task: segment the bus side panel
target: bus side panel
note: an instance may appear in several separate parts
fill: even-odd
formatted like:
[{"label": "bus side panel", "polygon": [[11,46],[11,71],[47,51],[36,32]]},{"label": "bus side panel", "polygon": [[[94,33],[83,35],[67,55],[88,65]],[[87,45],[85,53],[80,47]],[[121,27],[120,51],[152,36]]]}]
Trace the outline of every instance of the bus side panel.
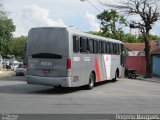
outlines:
[{"label": "bus side panel", "polygon": [[119,77],[121,73],[120,72],[121,72],[121,68],[122,68],[120,64],[120,59],[119,55],[111,55],[111,79],[115,78],[116,70],[120,70],[119,71]]},{"label": "bus side panel", "polygon": [[[78,57],[75,55],[77,54],[73,55],[73,61],[72,74],[73,78],[77,77],[79,75],[78,79],[79,78],[77,81],[75,80],[76,81],[72,83],[74,87],[75,86],[80,86],[85,85],[89,83],[89,77],[92,71],[94,71],[94,67],[93,65],[94,59],[94,55],[90,54],[91,55],[87,54],[79,54]],[[74,79],[72,80],[74,81]]]},{"label": "bus side panel", "polygon": [[83,85],[82,81],[81,80],[81,63],[82,65],[81,58],[81,54],[79,53],[74,53],[72,57],[72,67],[71,76],[73,77],[72,82],[72,86],[74,87],[78,86]]},{"label": "bus side panel", "polygon": [[105,71],[106,79],[109,80],[111,79],[111,55],[108,55],[107,54],[103,55],[103,56],[105,67]]},{"label": "bus side panel", "polygon": [[[98,54],[100,55],[96,55],[95,58],[95,67],[96,77],[96,82],[98,82],[103,81],[107,79],[106,77],[107,75],[106,76],[105,63],[103,58],[103,54]],[[98,58],[98,65],[97,64],[97,58]],[[97,70],[97,67],[96,66],[98,66],[98,68]],[[97,57],[97,56],[98,56],[98,57]]]}]

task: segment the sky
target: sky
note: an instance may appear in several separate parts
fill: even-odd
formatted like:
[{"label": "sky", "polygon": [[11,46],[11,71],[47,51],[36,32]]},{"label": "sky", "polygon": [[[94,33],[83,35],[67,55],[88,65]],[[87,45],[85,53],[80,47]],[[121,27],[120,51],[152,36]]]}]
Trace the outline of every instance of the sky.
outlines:
[{"label": "sky", "polygon": [[[34,27],[38,27],[65,26],[73,26],[80,30],[85,32],[88,31],[99,31],[100,29],[100,22],[96,17],[99,13],[107,8],[101,4],[99,0],[47,0],[1,0],[1,3],[3,3],[4,7],[7,12],[9,12],[8,17],[11,18],[16,26],[16,31],[13,33],[16,37],[24,35],[23,36],[27,35],[30,29]],[[152,31],[150,32],[153,34],[160,35],[160,31],[159,30],[160,26],[160,22],[157,22],[154,26]],[[132,30],[132,34],[136,34],[139,33],[135,30]],[[135,17],[131,17],[128,19],[138,19],[140,18],[133,16]],[[129,32],[129,28],[124,28],[125,32]],[[95,8],[87,1],[89,1],[97,8]],[[111,0],[106,0],[107,3]],[[105,0],[103,0],[104,3]]]}]

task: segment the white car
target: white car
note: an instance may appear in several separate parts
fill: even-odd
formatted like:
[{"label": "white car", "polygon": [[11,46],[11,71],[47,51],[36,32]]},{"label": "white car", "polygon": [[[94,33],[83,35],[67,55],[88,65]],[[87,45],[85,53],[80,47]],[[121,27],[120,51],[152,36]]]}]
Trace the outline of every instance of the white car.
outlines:
[{"label": "white car", "polygon": [[16,76],[21,76],[19,75],[25,76],[26,74],[26,69],[25,69],[23,64],[21,63],[19,63],[18,67],[16,69]]},{"label": "white car", "polygon": [[12,64],[14,65],[11,65],[11,70],[16,71],[17,68],[20,63],[16,61]]}]

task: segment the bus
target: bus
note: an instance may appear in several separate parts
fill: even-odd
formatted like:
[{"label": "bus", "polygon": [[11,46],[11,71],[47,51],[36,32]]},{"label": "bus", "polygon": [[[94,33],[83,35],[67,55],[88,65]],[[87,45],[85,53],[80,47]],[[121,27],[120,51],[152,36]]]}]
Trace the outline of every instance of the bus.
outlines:
[{"label": "bus", "polygon": [[121,41],[103,37],[98,36],[85,33],[73,28],[67,27],[41,27],[37,28],[33,28],[29,31],[26,51],[27,61],[27,76],[26,74],[28,84],[33,84],[51,86],[58,87],[76,87],[85,85],[88,89],[92,89],[96,83],[101,82],[107,80],[111,80],[115,82],[118,77],[124,76],[124,69],[123,44]]}]

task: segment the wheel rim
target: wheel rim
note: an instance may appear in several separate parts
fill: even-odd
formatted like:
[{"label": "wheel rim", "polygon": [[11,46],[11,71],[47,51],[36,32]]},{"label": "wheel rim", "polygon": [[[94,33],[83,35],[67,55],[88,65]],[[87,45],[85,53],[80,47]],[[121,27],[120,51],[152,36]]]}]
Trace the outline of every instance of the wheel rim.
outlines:
[{"label": "wheel rim", "polygon": [[133,73],[132,78],[134,78],[135,80],[136,76],[135,73],[134,75]]},{"label": "wheel rim", "polygon": [[90,82],[89,85],[91,89],[94,85],[94,78],[93,74],[91,74],[90,78]]}]

